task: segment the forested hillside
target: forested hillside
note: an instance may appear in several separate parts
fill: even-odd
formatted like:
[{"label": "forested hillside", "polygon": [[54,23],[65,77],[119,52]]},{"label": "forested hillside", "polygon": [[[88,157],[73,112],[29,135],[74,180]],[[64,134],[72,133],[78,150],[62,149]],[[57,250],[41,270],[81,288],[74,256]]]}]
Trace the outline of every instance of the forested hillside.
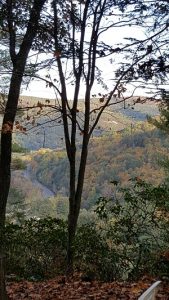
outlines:
[{"label": "forested hillside", "polygon": [[[147,179],[156,184],[162,181],[164,177],[164,170],[158,165],[158,157],[167,153],[168,142],[167,137],[146,122],[147,115],[158,115],[158,107],[156,103],[149,101],[143,104],[131,105],[138,98],[134,98],[133,102],[131,100],[125,103],[126,109],[122,103],[109,108],[103,115],[92,139],[89,146],[89,153],[84,186],[82,205],[82,209],[90,210],[100,196],[111,196],[115,186],[110,182],[117,180],[122,187],[130,184],[129,179],[136,176],[140,176],[144,179]],[[26,135],[18,130],[14,135],[14,147],[13,151],[20,151],[19,146],[24,154],[26,150],[35,150],[24,156],[20,154],[18,160],[14,157],[12,167],[12,185],[9,199],[7,212],[10,220],[26,218],[35,216],[42,217],[49,215],[53,217],[58,216],[67,217],[68,209],[68,163],[64,149],[63,126],[55,121],[51,121],[52,116],[54,119],[54,114],[50,109],[50,114],[44,117],[43,110],[40,115],[36,115],[36,107],[31,118],[27,112],[18,115],[18,120],[23,123],[27,130]],[[34,106],[38,101],[45,102],[45,99],[26,97],[21,97],[23,107],[32,103]],[[97,106],[98,100],[96,99],[92,104]],[[79,132],[79,144],[77,151],[82,137]],[[49,189],[49,193],[43,192],[44,189]],[[33,119],[35,121],[34,126],[31,126]],[[15,213],[12,212],[15,205]]]},{"label": "forested hillside", "polygon": [[[97,138],[93,138],[90,145],[83,197],[83,207],[90,208],[101,195],[108,196],[112,195],[112,186],[111,181],[118,180],[122,186],[127,185],[130,178],[138,176],[154,184],[160,183],[164,177],[164,171],[159,165],[158,161],[160,156],[167,155],[169,144],[168,138],[160,132],[150,127],[140,124],[134,133],[127,129],[125,133],[115,133],[105,136]],[[36,154],[32,157],[31,166],[33,174],[37,177],[40,182],[46,185],[56,193],[64,196],[68,196],[68,166],[66,156],[64,151],[47,152],[43,154]]]},{"label": "forested hillside", "polygon": [[[164,156],[168,156],[169,141],[167,135],[156,129],[151,125],[145,122],[141,122],[136,124],[134,128],[128,127],[123,132],[110,133],[101,137],[95,137],[91,140],[88,159],[83,196],[82,207],[88,210],[94,205],[100,196],[112,197],[114,186],[112,182],[117,181],[120,186],[130,186],[130,179],[138,176],[142,179],[155,185],[161,183],[166,176],[164,169],[159,165]],[[36,184],[31,183],[30,179],[22,176],[22,171],[13,177],[13,187],[20,191],[22,196],[25,195],[27,206],[31,207],[32,212],[29,211],[30,216],[36,215],[43,216],[48,213],[52,216],[61,214],[66,216],[68,207],[68,164],[65,151],[61,150],[40,149],[39,151],[28,153],[26,158],[29,171],[29,175],[32,180],[36,180],[54,192],[55,196],[47,200]]]}]

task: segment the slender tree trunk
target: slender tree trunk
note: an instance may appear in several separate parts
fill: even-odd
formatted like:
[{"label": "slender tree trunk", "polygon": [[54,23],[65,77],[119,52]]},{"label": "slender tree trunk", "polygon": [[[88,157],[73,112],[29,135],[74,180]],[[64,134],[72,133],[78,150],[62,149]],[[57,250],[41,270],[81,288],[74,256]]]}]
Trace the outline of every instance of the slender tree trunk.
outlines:
[{"label": "slender tree trunk", "polygon": [[71,275],[73,271],[73,243],[75,236],[77,221],[75,215],[75,196],[76,192],[75,188],[76,182],[76,169],[75,162],[76,150],[75,148],[71,148],[71,158],[69,162],[70,164],[70,173],[69,192],[69,206],[68,225],[68,235],[67,254],[67,269],[66,271],[67,275]]},{"label": "slender tree trunk", "polygon": [[83,140],[83,144],[82,148],[80,164],[76,190],[74,188],[73,190],[73,185],[71,185],[73,183],[75,184],[76,182],[75,175],[72,183],[72,178],[70,179],[70,193],[71,197],[69,199],[69,206],[68,227],[68,236],[67,257],[67,273],[68,275],[72,274],[73,270],[74,256],[74,243],[76,232],[78,220],[81,204],[82,194],[84,182],[86,164],[87,160],[88,140],[87,134]]},{"label": "slender tree trunk", "polygon": [[67,269],[66,271],[67,275],[71,275],[73,272],[74,254],[74,245],[73,247],[76,231],[77,226],[78,214],[74,211],[73,207],[70,206],[69,208],[68,225],[68,236],[67,253]]}]

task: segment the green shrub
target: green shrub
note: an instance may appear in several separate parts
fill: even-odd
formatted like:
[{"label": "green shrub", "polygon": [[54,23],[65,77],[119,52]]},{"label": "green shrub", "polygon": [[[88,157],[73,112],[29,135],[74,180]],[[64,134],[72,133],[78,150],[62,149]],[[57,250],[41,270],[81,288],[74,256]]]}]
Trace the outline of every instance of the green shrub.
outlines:
[{"label": "green shrub", "polygon": [[119,266],[118,268],[119,256],[117,251],[111,251],[111,250],[106,239],[102,234],[102,233],[96,226],[96,224],[91,224],[87,225],[84,225],[79,228],[77,232],[75,244],[75,262],[76,268],[84,273],[88,277],[92,279],[100,279],[106,281],[110,281],[115,279],[119,277]]},{"label": "green shrub", "polygon": [[[123,203],[117,200],[115,204],[112,199],[100,198],[95,211],[98,216],[97,220],[93,223],[86,224],[78,227],[76,237],[74,243],[74,261],[76,270],[82,272],[90,279],[100,279],[105,281],[114,280],[136,280],[141,276],[148,273],[157,276],[165,276],[169,277],[169,266],[168,255],[169,243],[169,223],[168,212],[169,190],[168,186],[164,184],[155,187],[138,179],[133,182],[133,186],[129,189],[121,189],[119,194]],[[33,219],[26,221],[21,225],[7,224],[6,228],[4,244],[7,255],[7,270],[8,274],[13,273],[20,277],[35,279],[41,279],[65,273],[66,265],[67,233],[67,223],[60,219],[45,218],[39,220]]]},{"label": "green shrub", "polygon": [[124,189],[121,189],[121,197],[124,203],[118,201],[115,203],[110,199],[100,198],[96,210],[96,212],[103,222],[101,226],[106,232],[106,238],[109,244],[110,249],[108,250],[118,253],[119,258],[118,265],[120,277],[123,279],[136,279],[146,273],[150,273],[154,275],[161,275],[160,270],[156,267],[158,262],[160,253],[169,249],[169,240],[165,239],[169,233],[168,229],[169,221],[167,216],[168,214],[169,190],[167,185],[163,184],[156,187],[139,179],[133,180],[133,187]]},{"label": "green shrub", "polygon": [[4,244],[6,249],[7,261],[7,273],[9,274],[13,273],[20,277],[32,279],[42,279],[46,277],[51,277],[63,272],[65,269],[66,245],[67,243],[67,226],[65,222],[61,220],[57,219],[45,218],[47,219],[38,220],[32,219],[27,221],[21,226],[10,224],[6,224],[5,239]]}]

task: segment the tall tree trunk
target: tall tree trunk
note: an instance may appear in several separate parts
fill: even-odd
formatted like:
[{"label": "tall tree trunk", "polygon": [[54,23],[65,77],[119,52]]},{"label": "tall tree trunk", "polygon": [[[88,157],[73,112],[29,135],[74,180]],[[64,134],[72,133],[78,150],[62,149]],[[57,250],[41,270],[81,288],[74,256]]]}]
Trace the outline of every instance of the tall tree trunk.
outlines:
[{"label": "tall tree trunk", "polygon": [[6,300],[7,296],[5,288],[4,249],[4,244],[3,246],[4,238],[5,217],[6,211],[6,207],[9,190],[10,186],[11,170],[10,171],[11,163],[12,135],[13,125],[15,118],[17,110],[18,102],[22,80],[29,52],[32,46],[33,41],[36,35],[38,24],[40,17],[40,13],[44,4],[46,0],[34,0],[33,6],[32,6],[30,14],[30,18],[26,30],[26,32],[21,43],[19,52],[16,55],[16,39],[15,41],[16,36],[14,32],[13,22],[11,21],[12,9],[12,2],[8,2],[8,19],[10,39],[10,49],[11,60],[13,64],[13,68],[8,97],[3,120],[1,134],[1,140],[0,163],[0,239],[1,237],[0,246],[0,256],[1,260],[0,271],[0,300]]},{"label": "tall tree trunk", "polygon": [[16,69],[14,68],[11,80],[7,103],[3,120],[1,135],[1,144],[0,167],[0,237],[1,235],[0,252],[1,261],[0,278],[1,282],[0,283],[0,299],[4,300],[8,299],[5,290],[5,272],[4,268],[5,264],[5,257],[3,241],[4,241],[4,235],[5,217],[7,200],[10,186],[11,173],[10,168],[11,163],[12,141],[12,131],[16,113],[21,83],[22,81],[22,76],[16,72]]}]

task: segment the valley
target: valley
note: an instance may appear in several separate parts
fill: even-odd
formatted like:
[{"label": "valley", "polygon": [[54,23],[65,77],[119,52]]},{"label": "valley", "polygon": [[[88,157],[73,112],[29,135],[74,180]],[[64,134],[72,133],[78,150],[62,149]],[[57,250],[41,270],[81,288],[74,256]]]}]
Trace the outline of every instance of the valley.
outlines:
[{"label": "valley", "polygon": [[[169,145],[168,138],[151,125],[147,123],[146,118],[148,113],[153,116],[158,114],[158,107],[151,102],[144,105],[138,103],[138,107],[125,109],[119,106],[115,111],[112,110],[103,114],[103,118],[91,140],[89,147],[89,154],[86,172],[82,202],[82,210],[85,215],[88,211],[92,211],[98,198],[103,196],[108,197],[113,197],[114,191],[113,181],[117,181],[119,185],[124,187],[130,185],[130,179],[139,176],[143,179],[155,184],[162,182],[166,175],[164,170],[159,163],[159,157],[168,156],[167,150]],[[25,134],[17,132],[14,136],[14,141],[28,151],[20,158],[26,161],[26,166],[24,170],[16,170],[12,172],[12,188],[20,191],[24,196],[24,201],[28,207],[27,212],[28,217],[33,216],[41,217],[46,215],[67,217],[68,207],[68,163],[64,149],[63,132],[62,125],[49,127],[47,123],[43,128],[39,125]],[[125,116],[125,112],[130,113],[130,117]],[[81,136],[79,133],[79,148],[80,146]],[[59,141],[57,146],[54,146],[55,141]],[[38,122],[43,122],[43,117]],[[38,136],[36,130],[40,130]],[[25,186],[29,186],[28,190]]]},{"label": "valley", "polygon": [[0,99],[0,230],[0,300],[31,300],[71,300],[131,300],[143,298],[154,285],[160,287],[155,296],[159,299],[164,300],[169,298],[168,284],[169,280],[169,129],[169,88],[168,83],[169,61],[168,47],[169,1],[126,0],[122,1],[103,0],[57,1],[38,0],[24,1],[2,0],[0,4],[0,61],[1,80]]}]

